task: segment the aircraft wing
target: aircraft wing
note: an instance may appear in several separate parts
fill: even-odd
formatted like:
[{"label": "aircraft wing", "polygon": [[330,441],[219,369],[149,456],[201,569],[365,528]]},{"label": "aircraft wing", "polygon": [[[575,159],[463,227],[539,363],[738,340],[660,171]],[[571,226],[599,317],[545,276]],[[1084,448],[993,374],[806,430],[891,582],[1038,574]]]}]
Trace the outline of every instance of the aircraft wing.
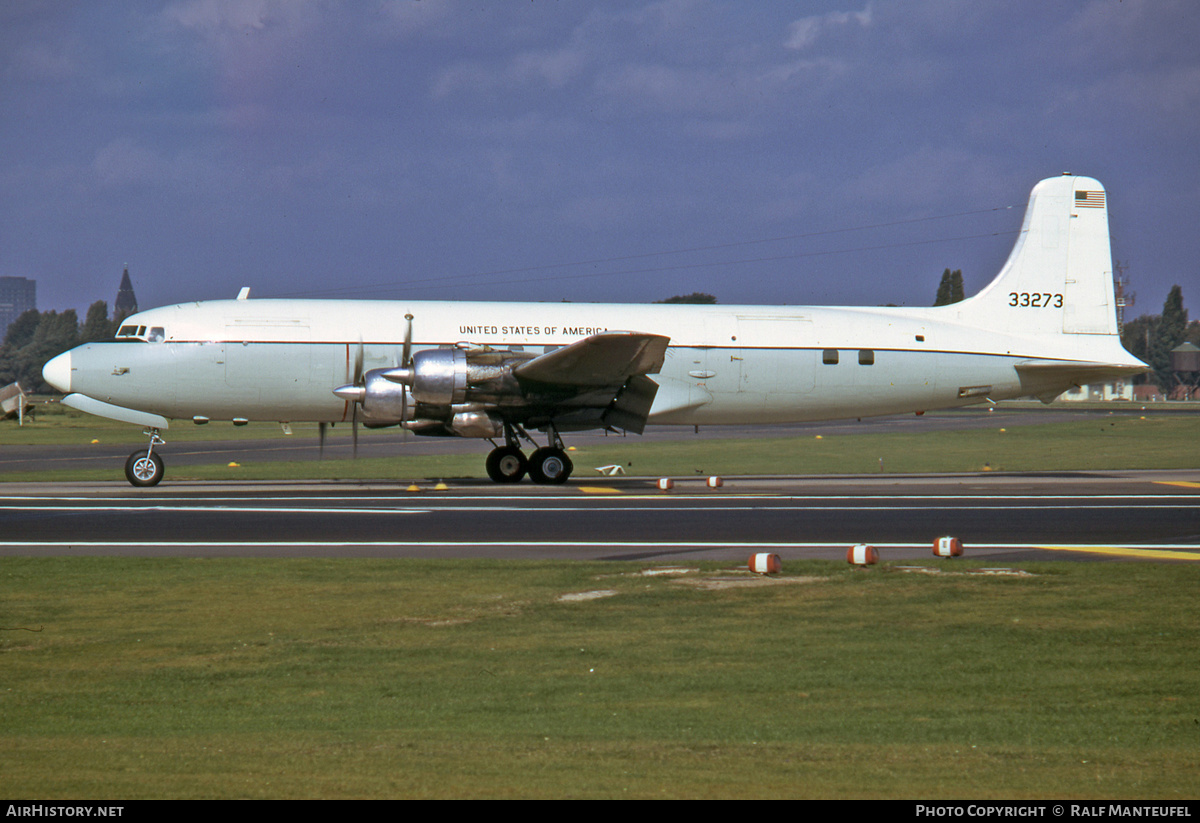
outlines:
[{"label": "aircraft wing", "polygon": [[662,367],[669,338],[661,335],[629,332],[603,332],[588,337],[573,344],[542,355],[515,368],[513,373],[520,379],[539,383],[569,387],[618,387],[634,376],[658,373]]},{"label": "aircraft wing", "polygon": [[[669,340],[667,336],[630,332],[602,332],[528,361],[512,369],[514,376],[536,394],[559,395],[559,400],[544,399],[539,413],[561,429],[585,429],[600,426],[642,433],[659,385],[645,375],[658,373],[662,369]],[[539,416],[535,414],[530,420],[536,422]]]}]

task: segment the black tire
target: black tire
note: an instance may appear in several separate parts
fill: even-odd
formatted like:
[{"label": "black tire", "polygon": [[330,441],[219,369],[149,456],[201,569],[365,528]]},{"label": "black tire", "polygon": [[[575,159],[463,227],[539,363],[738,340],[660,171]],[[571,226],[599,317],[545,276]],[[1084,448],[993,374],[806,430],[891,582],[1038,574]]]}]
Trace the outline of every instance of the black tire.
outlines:
[{"label": "black tire", "polygon": [[563,450],[550,447],[537,449],[529,459],[528,472],[530,479],[539,484],[561,484],[566,482],[573,470],[573,465]]},{"label": "black tire", "polygon": [[527,474],[528,462],[519,448],[506,446],[496,448],[489,453],[486,462],[487,475],[496,483],[517,483]]},{"label": "black tire", "polygon": [[125,475],[131,484],[138,487],[150,487],[158,484],[164,476],[165,465],[161,455],[146,450],[133,452],[127,460],[125,467]]}]

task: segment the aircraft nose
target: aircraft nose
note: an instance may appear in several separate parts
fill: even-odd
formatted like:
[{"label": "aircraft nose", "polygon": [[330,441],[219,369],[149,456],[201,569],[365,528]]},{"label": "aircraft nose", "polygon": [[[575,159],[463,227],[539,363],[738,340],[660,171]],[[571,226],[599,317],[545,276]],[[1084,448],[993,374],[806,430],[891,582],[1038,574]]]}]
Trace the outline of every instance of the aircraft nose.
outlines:
[{"label": "aircraft nose", "polygon": [[56,356],[47,362],[43,368],[42,373],[44,380],[58,390],[68,394],[71,390],[71,352],[67,351]]}]

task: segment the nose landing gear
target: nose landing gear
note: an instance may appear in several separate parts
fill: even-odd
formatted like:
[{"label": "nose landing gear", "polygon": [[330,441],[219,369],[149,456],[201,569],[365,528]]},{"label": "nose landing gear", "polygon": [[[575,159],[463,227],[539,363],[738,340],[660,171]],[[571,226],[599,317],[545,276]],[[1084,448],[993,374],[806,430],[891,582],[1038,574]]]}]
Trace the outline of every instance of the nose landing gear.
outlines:
[{"label": "nose landing gear", "polygon": [[162,456],[153,452],[155,445],[165,444],[164,440],[160,437],[158,429],[148,429],[144,433],[150,436],[150,443],[147,449],[133,452],[126,461],[125,472],[128,481],[133,485],[139,487],[148,487],[156,485],[161,481],[165,471],[165,466]]}]

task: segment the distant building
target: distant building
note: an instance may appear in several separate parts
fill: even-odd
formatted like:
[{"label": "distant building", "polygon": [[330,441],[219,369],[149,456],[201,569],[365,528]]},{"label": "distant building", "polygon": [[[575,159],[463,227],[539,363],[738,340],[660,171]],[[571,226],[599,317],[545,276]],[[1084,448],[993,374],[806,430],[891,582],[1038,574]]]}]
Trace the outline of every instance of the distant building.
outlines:
[{"label": "distant building", "polygon": [[138,306],[127,266],[125,267],[114,306],[114,319],[119,320],[137,312]]},{"label": "distant building", "polygon": [[1128,400],[1147,402],[1154,402],[1170,400],[1200,400],[1200,347],[1186,341],[1170,351],[1170,361],[1174,382],[1170,390],[1165,392],[1153,382],[1134,385],[1129,378],[1109,381],[1105,383],[1089,384],[1072,388],[1062,394],[1059,398],[1066,401],[1087,401]]},{"label": "distant building", "polygon": [[21,277],[0,277],[0,340],[2,340],[10,324],[26,311],[36,308],[36,281]]},{"label": "distant building", "polygon": [[1130,379],[1118,379],[1102,383],[1090,384],[1074,387],[1060,395],[1060,399],[1066,401],[1099,401],[1122,400],[1130,401],[1134,399],[1134,385]]}]

